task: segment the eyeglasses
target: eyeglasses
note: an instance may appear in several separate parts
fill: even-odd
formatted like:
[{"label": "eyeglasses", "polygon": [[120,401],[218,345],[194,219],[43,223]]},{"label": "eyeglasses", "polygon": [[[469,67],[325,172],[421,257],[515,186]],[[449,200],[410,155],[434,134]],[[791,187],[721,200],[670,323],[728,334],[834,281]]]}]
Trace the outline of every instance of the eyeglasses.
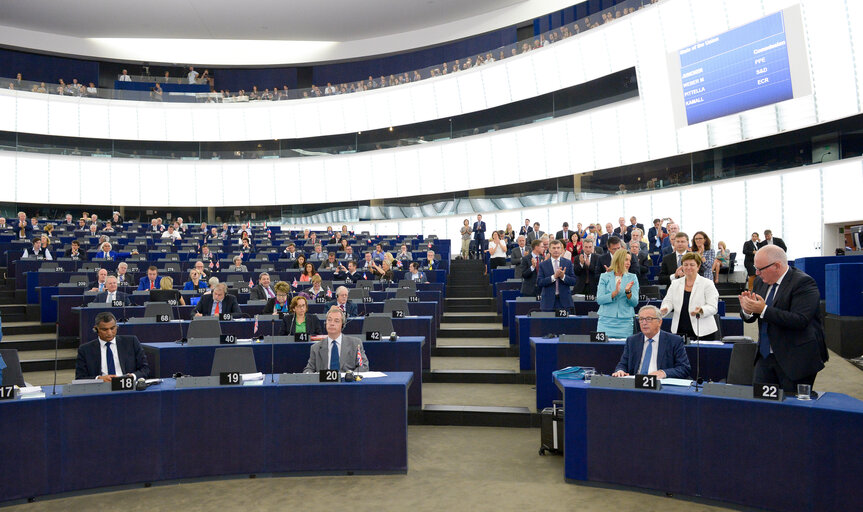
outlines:
[{"label": "eyeglasses", "polygon": [[756,271],[758,273],[759,273],[763,271],[778,262],[773,262],[769,264],[759,268],[757,266]]},{"label": "eyeglasses", "polygon": [[660,319],[657,317],[638,317],[638,321],[641,322],[651,322]]}]

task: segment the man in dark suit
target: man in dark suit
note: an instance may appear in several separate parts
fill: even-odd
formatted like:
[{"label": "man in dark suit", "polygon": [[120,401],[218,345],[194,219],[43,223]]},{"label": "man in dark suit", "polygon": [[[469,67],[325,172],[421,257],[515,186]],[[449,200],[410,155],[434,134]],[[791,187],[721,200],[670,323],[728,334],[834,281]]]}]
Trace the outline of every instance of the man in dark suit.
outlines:
[{"label": "man in dark suit", "polygon": [[820,292],[814,279],[798,269],[788,266],[786,253],[777,245],[764,246],[756,253],[754,262],[758,276],[752,292],[746,291],[740,294],[741,316],[746,323],[758,321],[759,331],[759,345],[756,355],[753,383],[779,384],[787,393],[796,393],[797,384],[813,384],[817,373],[822,369],[829,356],[827,351],[819,313]]},{"label": "man in dark suit", "polygon": [[106,277],[104,288],[104,291],[97,294],[93,302],[98,303],[104,303],[111,304],[116,300],[122,301],[125,306],[130,306],[131,302],[126,293],[118,291],[118,280],[116,276],[111,275]]},{"label": "man in dark suit", "polygon": [[97,279],[94,281],[89,283],[88,288],[89,286],[90,291],[94,291],[101,292],[105,290],[106,286],[106,282],[108,275],[107,269],[102,268],[97,271]]},{"label": "man in dark suit", "polygon": [[647,276],[649,269],[649,261],[648,253],[642,250],[641,243],[634,238],[630,240],[629,247],[629,251],[631,255],[631,266],[629,271],[637,276],[640,287],[641,286],[648,284]]},{"label": "man in dark suit", "polygon": [[533,228],[531,227],[529,219],[525,219],[525,221],[524,225],[520,228],[519,235],[523,235],[523,236],[527,237],[528,234],[533,231]]},{"label": "man in dark suit", "polygon": [[303,373],[314,373],[328,369],[338,370],[342,372],[353,371],[358,371],[362,372],[369,371],[369,362],[364,350],[362,340],[358,337],[342,335],[342,331],[347,319],[343,312],[334,307],[327,310],[326,327],[327,334],[326,338],[313,344],[310,349],[310,356]]},{"label": "man in dark suit", "polygon": [[427,253],[426,257],[423,261],[421,267],[425,271],[429,271],[438,269],[439,265],[439,261],[436,259],[434,251],[430,250]]},{"label": "man in dark suit", "polygon": [[744,243],[742,251],[744,255],[744,267],[746,267],[748,279],[747,288],[751,292],[756,275],[756,269],[754,263],[755,254],[759,247],[760,243],[760,236],[758,232],[752,232],[750,240]]},{"label": "man in dark suit", "polygon": [[297,251],[295,243],[289,243],[285,250],[283,251],[284,257],[290,260],[295,260],[302,252]]},{"label": "man in dark suit", "polygon": [[537,279],[537,271],[539,264],[544,260],[543,247],[541,240],[534,240],[531,244],[531,252],[523,257],[519,266],[521,272],[521,276],[523,280],[521,290],[521,295],[527,297],[537,297],[537,289],[536,285]]},{"label": "man in dark suit", "polygon": [[17,216],[17,220],[14,220],[10,223],[14,230],[16,234],[19,234],[22,229],[24,230],[24,238],[29,238],[33,231],[33,226],[28,220],[26,214],[23,212],[18,212]]},{"label": "man in dark suit", "polygon": [[667,225],[667,230],[668,236],[663,239],[661,249],[661,254],[664,258],[665,255],[669,254],[675,250],[674,244],[674,240],[677,234],[680,230],[679,225],[670,221]]},{"label": "man in dark suit", "polygon": [[72,240],[70,249],[66,250],[65,257],[70,258],[77,261],[86,261],[86,253],[80,250],[80,243],[76,240]]},{"label": "man in dark suit", "polygon": [[[597,240],[596,247],[604,249],[607,253],[607,246],[609,238],[616,236],[613,227],[611,223],[607,223],[605,226],[606,232],[599,236]],[[618,239],[621,237],[617,237]]]},{"label": "man in dark suit", "polygon": [[[114,376],[125,375],[134,375],[136,379],[149,377],[150,373],[146,356],[136,336],[117,336],[117,326],[115,317],[109,312],[102,312],[95,316],[95,325],[94,330],[97,335],[97,339],[81,345],[78,350],[75,379],[97,379],[107,382],[111,381]],[[105,361],[104,367],[101,361]]]},{"label": "man in dark suit", "polygon": [[353,260],[348,260],[346,268],[344,265],[340,265],[338,271],[334,273],[334,280],[339,281],[345,281],[350,280],[353,284],[365,278],[365,273],[361,271],[357,270],[357,263]]},{"label": "man in dark suit", "polygon": [[634,229],[640,229],[643,235],[645,231],[644,225],[642,223],[638,223],[636,217],[632,216],[630,219],[630,225],[626,226],[626,231],[627,243],[631,238],[631,234]]},{"label": "man in dark suit", "polygon": [[[608,239],[607,246],[607,251],[599,257],[599,263],[596,268],[595,281],[598,283],[601,274],[609,270],[614,253],[618,250],[627,250],[620,239],[615,236],[613,236]],[[640,264],[637,258],[631,259],[629,272],[638,276],[641,272]]]},{"label": "man in dark suit", "polygon": [[619,223],[618,227],[614,228],[613,234],[619,238],[625,243],[629,243],[629,234],[627,226],[624,217],[619,217]]},{"label": "man in dark suit", "polygon": [[666,227],[662,227],[662,220],[657,218],[653,222],[653,227],[650,228],[648,232],[648,237],[649,253],[659,253],[661,250],[663,241],[667,233]]},{"label": "man in dark suit", "polygon": [[552,240],[549,246],[551,257],[540,264],[537,270],[537,286],[540,290],[541,295],[540,310],[545,311],[553,311],[559,309],[569,309],[573,307],[573,303],[571,295],[571,287],[575,285],[576,281],[571,260],[562,257],[564,250],[563,245],[560,240]]},{"label": "man in dark suit", "polygon": [[482,219],[482,215],[478,213],[476,222],[474,222],[472,230],[474,234],[474,239],[477,243],[477,247],[481,250],[486,250],[487,248],[485,233],[486,233],[486,223]]},{"label": "man in dark suit", "polygon": [[158,268],[151,265],[147,271],[147,276],[142,277],[139,283],[138,290],[144,290],[159,289],[161,282],[162,277],[158,275]]},{"label": "man in dark suit", "polygon": [[117,276],[118,285],[125,286],[135,286],[137,285],[133,275],[128,272],[128,264],[125,262],[120,262],[117,267]]},{"label": "man in dark suit", "polygon": [[781,238],[775,237],[772,236],[772,231],[768,229],[764,231],[765,240],[759,243],[759,249],[768,245],[775,245],[779,247],[784,251],[787,252],[787,248],[784,242]]},{"label": "man in dark suit", "polygon": [[267,300],[271,298],[275,298],[275,292],[271,285],[271,279],[269,273],[263,271],[259,276],[258,284],[253,287],[250,291],[250,295],[249,300]]},{"label": "man in dark suit", "polygon": [[641,333],[633,335],[627,338],[623,354],[612,376],[617,377],[640,374],[656,375],[660,378],[689,378],[691,369],[682,337],[661,330],[661,316],[657,307],[651,305],[647,305],[640,308],[638,318]]},{"label": "man in dark suit", "polygon": [[510,263],[515,266],[517,266],[520,264],[523,257],[526,256],[529,251],[529,246],[526,245],[526,237],[522,235],[517,236],[516,245],[510,252]]},{"label": "man in dark suit", "polygon": [[213,288],[211,293],[202,295],[195,309],[194,317],[209,316],[214,316],[219,314],[228,313],[232,315],[239,315],[241,312],[237,299],[233,296],[227,294],[227,285],[224,283],[218,283]]},{"label": "man in dark suit", "polygon": [[689,245],[688,234],[681,232],[677,232],[674,239],[674,247],[673,251],[662,258],[658,280],[660,284],[670,285],[672,281],[683,276],[683,271],[680,265],[682,256],[688,251]]},{"label": "man in dark suit", "polygon": [[567,221],[562,224],[562,229],[555,234],[555,239],[560,240],[564,240],[564,244],[570,241],[570,237],[573,231],[569,230],[569,225]]},{"label": "man in dark suit", "polygon": [[600,257],[594,253],[594,243],[593,239],[588,237],[583,240],[582,245],[582,253],[573,265],[573,272],[577,280],[572,293],[596,295],[598,279],[595,277],[601,273],[596,269],[600,268]]},{"label": "man in dark suit", "polygon": [[540,223],[536,221],[533,225],[533,230],[527,234],[527,243],[530,244],[535,240],[539,239],[546,233],[540,230]]},{"label": "man in dark suit", "polygon": [[346,316],[353,317],[358,316],[358,308],[356,304],[348,300],[348,289],[341,285],[336,291],[336,298],[326,304],[326,309],[328,310],[332,307],[336,307],[345,312]]}]

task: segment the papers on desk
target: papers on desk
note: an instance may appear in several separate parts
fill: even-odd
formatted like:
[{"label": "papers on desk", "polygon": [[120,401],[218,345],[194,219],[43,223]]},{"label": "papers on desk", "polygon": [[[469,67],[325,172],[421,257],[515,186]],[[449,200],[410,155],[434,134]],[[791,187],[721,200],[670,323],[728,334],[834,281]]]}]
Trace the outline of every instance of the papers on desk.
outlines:
[{"label": "papers on desk", "polygon": [[369,371],[367,372],[362,372],[358,373],[364,378],[362,379],[377,378],[385,377],[387,376],[384,372]]},{"label": "papers on desk", "polygon": [[23,399],[46,398],[42,388],[38,386],[19,387],[18,389],[20,393],[20,398]]},{"label": "papers on desk", "polygon": [[692,379],[668,378],[660,379],[661,384],[664,386],[672,386],[689,387],[692,383]]},{"label": "papers on desk", "polygon": [[241,374],[243,386],[247,385],[251,386],[258,385],[262,385],[264,380],[264,374],[260,372],[255,373]]},{"label": "papers on desk", "polygon": [[725,344],[721,341],[711,340],[703,340],[701,341],[692,341],[691,340],[690,345],[705,345],[718,346],[722,346]]}]

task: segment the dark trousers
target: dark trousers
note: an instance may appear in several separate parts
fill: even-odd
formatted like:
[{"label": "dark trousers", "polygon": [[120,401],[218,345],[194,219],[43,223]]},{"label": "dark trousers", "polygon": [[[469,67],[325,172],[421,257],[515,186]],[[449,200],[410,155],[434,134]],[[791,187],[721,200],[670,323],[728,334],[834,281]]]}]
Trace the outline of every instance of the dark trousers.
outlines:
[{"label": "dark trousers", "polygon": [[766,359],[759,354],[756,359],[753,377],[753,383],[757,383],[778,384],[786,393],[793,394],[797,394],[797,384],[813,384],[817,374],[811,375],[798,380],[792,380],[785,374],[776,360],[775,356],[772,352]]}]

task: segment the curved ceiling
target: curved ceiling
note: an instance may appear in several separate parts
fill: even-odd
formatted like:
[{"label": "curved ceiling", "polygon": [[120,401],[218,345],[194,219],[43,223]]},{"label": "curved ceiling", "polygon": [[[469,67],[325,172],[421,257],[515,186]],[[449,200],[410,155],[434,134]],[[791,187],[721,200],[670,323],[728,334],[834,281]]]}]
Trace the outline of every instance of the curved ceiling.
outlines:
[{"label": "curved ceiling", "polygon": [[288,2],[276,0],[257,0],[247,3],[230,0],[150,0],[143,2],[123,2],[99,0],[77,0],[73,3],[53,0],[0,0],[0,44],[74,55],[122,60],[180,63],[249,65],[262,64],[295,64],[347,59],[397,52],[446,42],[513,25],[573,4],[575,0],[329,0],[325,2]]}]

